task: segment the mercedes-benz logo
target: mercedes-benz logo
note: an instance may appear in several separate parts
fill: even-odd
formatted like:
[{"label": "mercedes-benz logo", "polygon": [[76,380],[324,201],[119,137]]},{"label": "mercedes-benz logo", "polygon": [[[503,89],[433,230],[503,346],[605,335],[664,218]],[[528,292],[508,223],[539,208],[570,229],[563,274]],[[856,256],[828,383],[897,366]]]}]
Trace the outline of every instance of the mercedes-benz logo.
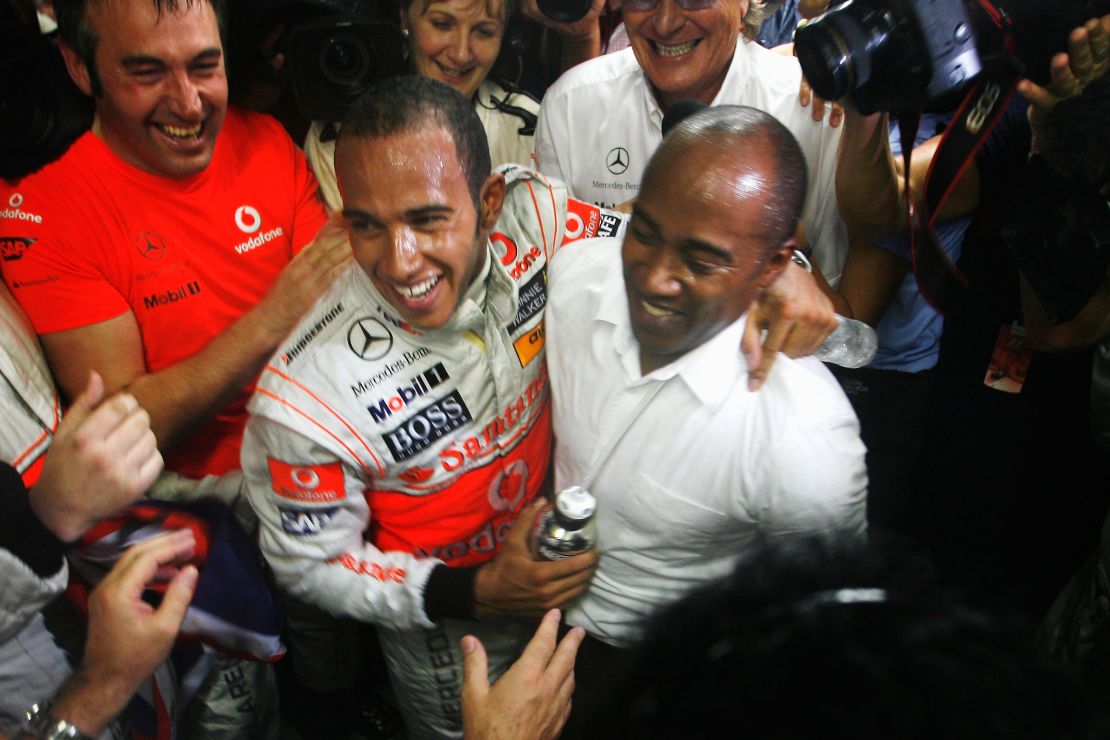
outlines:
[{"label": "mercedes-benz logo", "polygon": [[164,255],[166,250],[164,239],[158,234],[154,232],[144,232],[138,236],[135,242],[135,246],[139,253],[146,259],[155,261],[161,259]]},{"label": "mercedes-benz logo", "polygon": [[380,359],[391,351],[394,339],[391,333],[385,325],[376,319],[368,317],[364,317],[357,320],[350,328],[347,335],[348,344],[351,350],[363,360],[371,361]]},{"label": "mercedes-benz logo", "polygon": [[622,174],[627,170],[629,162],[629,152],[623,147],[615,147],[609,151],[606,157],[606,168],[613,174],[618,175]]}]

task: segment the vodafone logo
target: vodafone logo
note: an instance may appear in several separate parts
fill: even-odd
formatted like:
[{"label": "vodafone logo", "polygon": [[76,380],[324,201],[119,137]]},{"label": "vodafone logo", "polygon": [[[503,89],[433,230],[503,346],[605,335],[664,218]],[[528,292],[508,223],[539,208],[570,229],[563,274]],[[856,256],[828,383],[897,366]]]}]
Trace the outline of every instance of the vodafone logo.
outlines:
[{"label": "vodafone logo", "polygon": [[529,470],[527,463],[523,460],[517,460],[499,473],[491,483],[487,495],[487,501],[493,509],[500,511],[515,511],[525,496]]},{"label": "vodafone logo", "polygon": [[19,193],[14,193],[10,198],[8,202],[10,207],[15,208],[19,208],[23,204],[24,200],[23,196]]},{"label": "vodafone logo", "polygon": [[241,231],[247,234],[253,234],[260,228],[262,220],[258,211],[253,206],[245,205],[237,208],[234,216],[236,225]]},{"label": "vodafone logo", "polygon": [[335,462],[318,465],[301,465],[288,463],[272,458],[267,458],[274,493],[283,498],[309,504],[320,504],[336,502],[345,499],[345,482],[341,463]]},{"label": "vodafone logo", "polygon": [[585,229],[585,224],[582,218],[577,214],[573,212],[568,212],[566,226],[564,232],[566,240],[574,240],[579,238],[583,233]]},{"label": "vodafone logo", "polygon": [[304,467],[298,467],[291,470],[291,476],[295,483],[300,487],[307,490],[313,490],[320,486],[320,478],[317,472],[310,468]]}]

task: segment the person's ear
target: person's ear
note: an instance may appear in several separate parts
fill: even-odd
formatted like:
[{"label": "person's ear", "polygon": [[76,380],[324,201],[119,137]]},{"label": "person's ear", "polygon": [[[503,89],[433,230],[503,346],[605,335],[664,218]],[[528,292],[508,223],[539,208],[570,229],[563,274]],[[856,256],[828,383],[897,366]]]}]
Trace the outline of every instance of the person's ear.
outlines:
[{"label": "person's ear", "polygon": [[777,248],[767,259],[762,273],[757,280],[757,286],[760,291],[766,290],[782,273],[790,263],[794,252],[798,245],[795,239],[791,237]]},{"label": "person's ear", "polygon": [[504,201],[506,184],[504,176],[499,173],[492,173],[485,181],[480,191],[479,202],[480,209],[479,218],[480,227],[485,231],[491,231],[500,217]]},{"label": "person's ear", "polygon": [[94,89],[91,73],[81,56],[64,41],[59,41],[59,48],[62,54],[69,75],[80,90],[87,96],[93,97]]}]

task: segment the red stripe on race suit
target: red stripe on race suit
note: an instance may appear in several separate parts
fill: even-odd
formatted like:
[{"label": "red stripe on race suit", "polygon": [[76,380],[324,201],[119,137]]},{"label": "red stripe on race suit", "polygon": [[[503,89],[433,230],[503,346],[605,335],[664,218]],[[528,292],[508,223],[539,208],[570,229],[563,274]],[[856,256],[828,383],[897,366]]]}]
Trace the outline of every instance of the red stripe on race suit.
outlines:
[{"label": "red stripe on race suit", "polygon": [[549,403],[545,403],[541,414],[521,441],[506,454],[492,457],[485,465],[469,471],[441,492],[420,496],[393,492],[367,491],[366,495],[372,514],[371,541],[382,551],[406,551],[420,556],[437,558],[454,567],[477,565],[493,558],[520,511],[542,491],[550,459],[552,438]]}]

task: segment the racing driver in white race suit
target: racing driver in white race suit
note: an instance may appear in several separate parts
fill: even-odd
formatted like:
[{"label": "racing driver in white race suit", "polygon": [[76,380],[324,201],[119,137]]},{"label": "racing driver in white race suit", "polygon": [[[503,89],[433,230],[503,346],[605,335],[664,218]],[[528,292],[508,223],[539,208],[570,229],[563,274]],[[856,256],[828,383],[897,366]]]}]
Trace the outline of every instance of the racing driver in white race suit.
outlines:
[{"label": "racing driver in white race suit", "polygon": [[513,164],[490,174],[487,144],[471,105],[447,87],[423,78],[401,78],[379,84],[345,121],[337,148],[337,169],[354,261],[270,360],[258,381],[241,455],[249,496],[261,522],[260,545],[280,586],[295,597],[329,611],[376,624],[410,737],[460,736],[461,635],[477,634],[490,656],[491,679],[509,666],[532,634],[534,624],[513,617],[569,603],[584,591],[596,560],[593,552],[553,564],[532,561],[526,542],[532,500],[543,492],[552,445],[547,379],[543,356],[546,262],[556,247],[576,239],[623,232],[622,215],[569,199],[563,186]]}]

